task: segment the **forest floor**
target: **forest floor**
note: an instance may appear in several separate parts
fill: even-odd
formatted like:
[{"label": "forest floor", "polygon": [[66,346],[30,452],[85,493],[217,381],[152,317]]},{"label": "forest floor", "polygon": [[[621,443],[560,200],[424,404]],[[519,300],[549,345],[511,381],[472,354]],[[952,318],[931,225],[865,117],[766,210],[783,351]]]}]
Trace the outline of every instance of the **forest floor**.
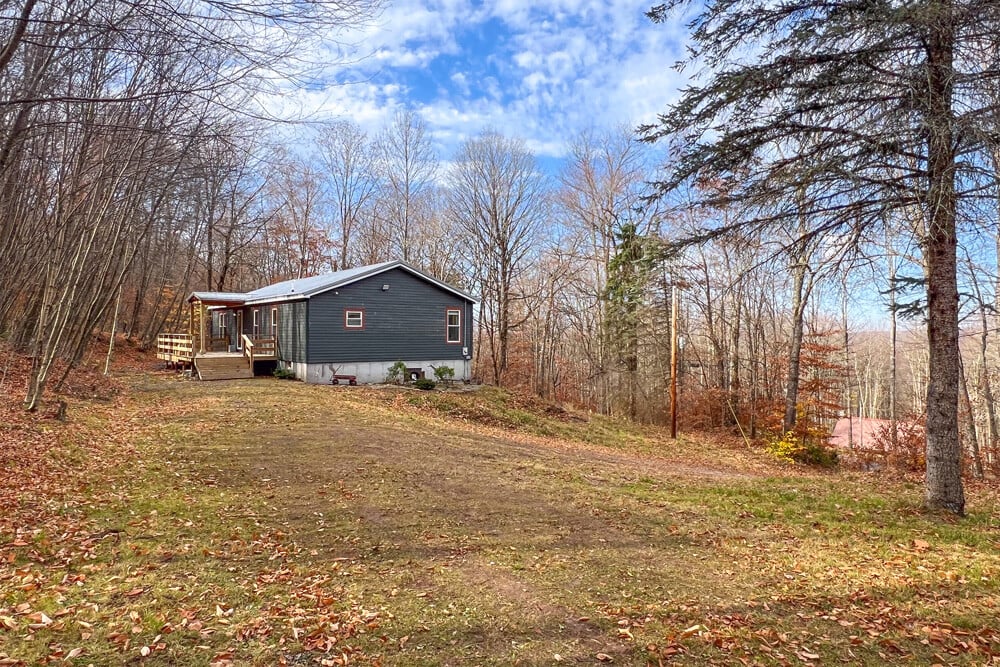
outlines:
[{"label": "forest floor", "polygon": [[[120,372],[109,385],[93,372],[67,391],[68,419],[24,414],[8,399],[0,429],[0,665],[62,664],[241,665],[777,664],[988,664],[1000,655],[1000,502],[987,485],[969,485],[969,516],[961,520],[920,511],[920,482],[895,475],[819,471],[779,464],[729,438],[669,440],[661,431],[583,414],[493,390],[447,393],[388,388],[310,386],[270,379],[210,383],[185,380],[164,372]],[[16,381],[0,386],[12,400]]]}]

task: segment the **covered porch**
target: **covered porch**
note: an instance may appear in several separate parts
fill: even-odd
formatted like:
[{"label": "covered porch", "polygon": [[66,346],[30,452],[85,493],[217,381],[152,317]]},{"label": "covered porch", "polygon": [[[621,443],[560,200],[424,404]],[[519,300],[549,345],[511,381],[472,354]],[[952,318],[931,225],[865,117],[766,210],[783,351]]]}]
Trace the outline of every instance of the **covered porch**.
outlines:
[{"label": "covered porch", "polygon": [[160,334],[157,339],[157,357],[171,365],[193,368],[201,379],[229,379],[241,377],[252,377],[255,361],[276,361],[276,341],[274,335],[253,335],[244,330],[244,311],[245,295],[237,293],[195,292],[189,298],[189,320],[186,332]]}]

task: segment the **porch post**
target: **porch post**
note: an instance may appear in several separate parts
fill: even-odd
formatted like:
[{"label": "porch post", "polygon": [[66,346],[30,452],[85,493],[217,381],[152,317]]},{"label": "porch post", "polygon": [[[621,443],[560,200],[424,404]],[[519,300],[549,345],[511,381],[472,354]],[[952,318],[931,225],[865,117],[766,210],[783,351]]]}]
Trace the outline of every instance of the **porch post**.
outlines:
[{"label": "porch post", "polygon": [[205,307],[203,302],[199,302],[199,317],[200,339],[200,353],[205,353]]}]

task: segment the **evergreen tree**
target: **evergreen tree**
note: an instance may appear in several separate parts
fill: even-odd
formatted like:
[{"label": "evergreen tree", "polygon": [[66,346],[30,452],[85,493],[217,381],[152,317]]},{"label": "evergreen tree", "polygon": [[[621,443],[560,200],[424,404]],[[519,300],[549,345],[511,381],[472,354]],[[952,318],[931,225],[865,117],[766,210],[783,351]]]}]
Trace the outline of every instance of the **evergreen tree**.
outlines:
[{"label": "evergreen tree", "polygon": [[689,64],[706,68],[678,101],[642,132],[647,141],[669,141],[676,160],[673,170],[658,186],[659,197],[707,177],[728,182],[723,195],[708,204],[737,207],[746,213],[737,223],[700,230],[698,239],[728,233],[740,227],[794,226],[799,213],[796,194],[807,191],[809,225],[802,237],[833,235],[837,244],[858,243],[881,234],[886,224],[917,218],[911,229],[923,250],[930,381],[927,396],[926,505],[964,513],[958,430],[959,355],[956,250],[962,206],[995,185],[978,157],[992,133],[987,125],[995,110],[987,92],[1000,82],[1000,4],[991,0],[835,0],[825,1],[711,0],[705,4],[677,0],[651,9],[649,18],[660,23],[674,12],[690,8],[695,14]]},{"label": "evergreen tree", "polygon": [[625,381],[625,410],[630,418],[637,418],[637,410],[640,310],[651,267],[651,256],[647,251],[646,238],[639,234],[636,223],[624,223],[616,232],[616,252],[608,265],[608,280],[605,291],[606,313],[605,329],[608,350],[612,350]]}]

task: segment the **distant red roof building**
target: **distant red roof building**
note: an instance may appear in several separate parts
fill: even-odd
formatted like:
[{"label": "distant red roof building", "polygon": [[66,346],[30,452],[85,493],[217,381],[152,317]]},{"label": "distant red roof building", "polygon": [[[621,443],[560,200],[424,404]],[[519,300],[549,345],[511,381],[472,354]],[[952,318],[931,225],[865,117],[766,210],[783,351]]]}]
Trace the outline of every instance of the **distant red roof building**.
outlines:
[{"label": "distant red roof building", "polygon": [[[888,439],[891,420],[853,417],[851,418],[842,418],[838,420],[828,441],[830,445],[837,448],[846,449],[873,450],[883,450],[881,441]],[[880,434],[886,434],[885,438],[880,438]]]}]

